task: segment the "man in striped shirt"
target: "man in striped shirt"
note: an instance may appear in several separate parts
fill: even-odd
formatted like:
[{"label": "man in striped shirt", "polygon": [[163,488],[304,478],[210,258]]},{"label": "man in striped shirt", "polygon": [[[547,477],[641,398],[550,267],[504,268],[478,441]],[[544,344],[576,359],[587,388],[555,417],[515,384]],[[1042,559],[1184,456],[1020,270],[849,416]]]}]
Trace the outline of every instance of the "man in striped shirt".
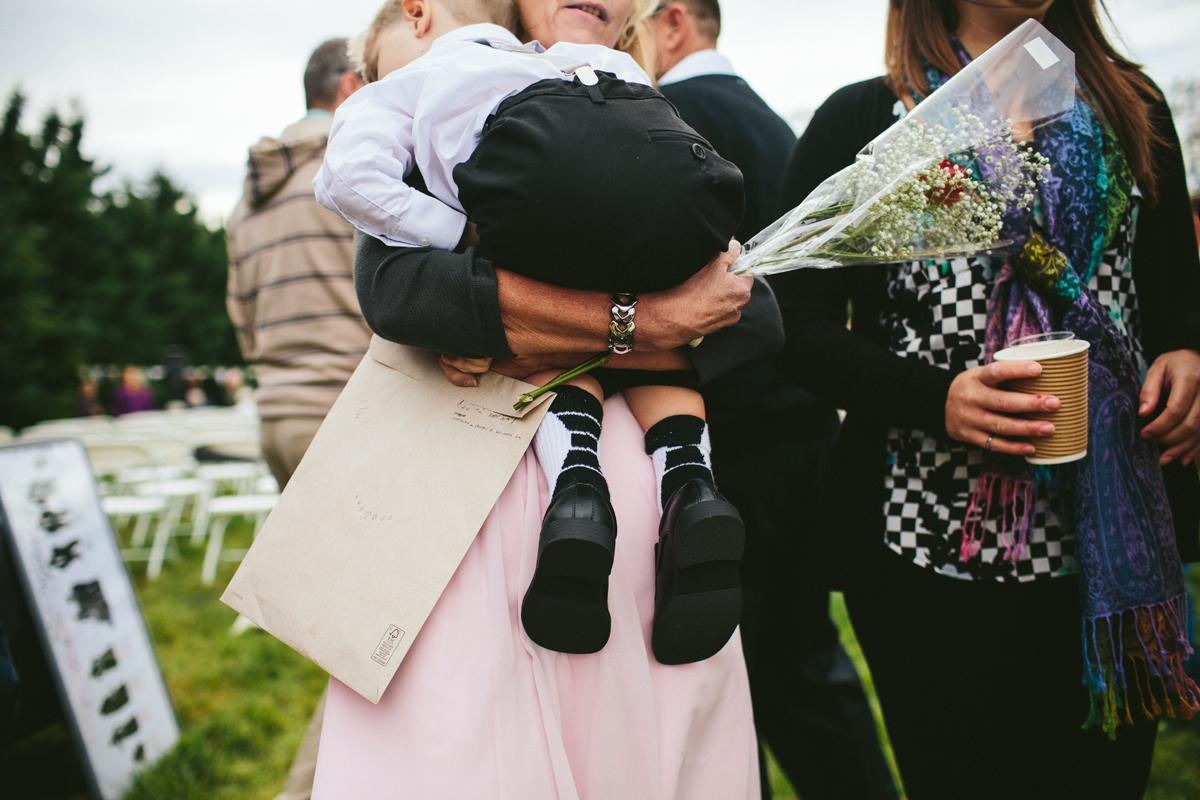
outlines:
[{"label": "man in striped shirt", "polygon": [[303,79],[308,113],[276,138],[264,138],[250,149],[245,192],[227,228],[230,263],[227,303],[244,357],[256,366],[259,388],[257,395],[264,455],[281,487],[288,481],[332,404],[366,351],[371,334],[361,314],[353,285],[353,227],[315,202],[312,181],[322,163],[335,109],[363,84],[347,55],[345,38],[322,43],[311,56]]}]

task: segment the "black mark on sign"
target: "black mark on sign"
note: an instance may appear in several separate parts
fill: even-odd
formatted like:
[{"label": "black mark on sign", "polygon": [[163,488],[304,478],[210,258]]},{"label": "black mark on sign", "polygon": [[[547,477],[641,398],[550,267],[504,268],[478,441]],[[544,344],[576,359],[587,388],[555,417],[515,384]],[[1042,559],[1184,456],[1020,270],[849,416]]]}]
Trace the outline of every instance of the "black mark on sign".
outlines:
[{"label": "black mark on sign", "polygon": [[117,666],[117,662],[113,650],[110,648],[93,662],[91,673],[92,677],[98,677],[104,672]]},{"label": "black mark on sign", "polygon": [[129,700],[127,689],[124,684],[104,699],[100,709],[101,715],[108,715],[113,713],[127,704]]},{"label": "black mark on sign", "polygon": [[126,723],[115,730],[111,742],[114,745],[118,745],[120,742],[138,732],[138,723],[135,716]]},{"label": "black mark on sign", "polygon": [[55,533],[69,524],[63,519],[67,516],[67,512],[55,512],[45,508],[42,513],[40,521],[40,527],[48,533]]},{"label": "black mark on sign", "polygon": [[50,564],[55,567],[61,569],[65,568],[73,560],[80,558],[80,556],[75,549],[79,544],[79,540],[75,540],[62,547],[54,547]]},{"label": "black mark on sign", "polygon": [[85,584],[78,584],[73,587],[71,599],[79,605],[77,619],[82,620],[91,618],[110,623],[109,609],[103,595],[98,581],[93,581]]}]

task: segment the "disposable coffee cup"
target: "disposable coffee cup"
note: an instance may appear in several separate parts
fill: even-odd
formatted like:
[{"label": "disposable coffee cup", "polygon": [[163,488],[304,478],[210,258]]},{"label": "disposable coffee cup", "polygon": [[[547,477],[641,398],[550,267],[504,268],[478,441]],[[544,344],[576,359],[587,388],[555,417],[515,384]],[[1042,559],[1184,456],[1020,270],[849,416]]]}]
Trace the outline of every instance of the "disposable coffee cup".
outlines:
[{"label": "disposable coffee cup", "polygon": [[1043,367],[1039,376],[1007,381],[1005,390],[1031,394],[1056,396],[1062,401],[1058,411],[1044,411],[1018,415],[1022,418],[1049,421],[1055,425],[1055,433],[1048,437],[1036,437],[1028,440],[1035,448],[1034,454],[1025,457],[1028,463],[1040,465],[1062,464],[1082,459],[1087,455],[1088,439],[1088,360],[1089,342],[1077,339],[1070,332],[1055,332],[1020,338],[1009,347],[994,354],[994,361],[1038,361]]}]

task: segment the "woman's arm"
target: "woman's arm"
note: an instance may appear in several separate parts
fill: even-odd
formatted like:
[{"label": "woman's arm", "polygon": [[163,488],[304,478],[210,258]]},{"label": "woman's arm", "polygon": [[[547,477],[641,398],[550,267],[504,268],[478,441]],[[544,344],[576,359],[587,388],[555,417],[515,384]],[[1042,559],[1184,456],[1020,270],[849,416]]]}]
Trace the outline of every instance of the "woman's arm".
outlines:
[{"label": "woman's arm", "polygon": [[[515,353],[597,352],[607,348],[611,301],[611,294],[563,289],[502,270],[495,270],[501,318],[507,342]],[[739,322],[743,308],[751,298],[751,280],[747,277],[731,275],[728,270],[737,253],[728,250],[683,284],[666,291],[641,295],[637,304],[635,346],[644,351],[670,350]]]},{"label": "woman's arm", "polygon": [[1182,349],[1200,349],[1200,265],[1180,144],[1170,112],[1164,101],[1152,105],[1151,114],[1155,129],[1166,145],[1155,150],[1157,201],[1154,205],[1145,204],[1139,211],[1132,261],[1133,273],[1137,291],[1142,338],[1148,357],[1153,359],[1165,352]]},{"label": "woman's arm", "polygon": [[[1181,149],[1167,103],[1159,101],[1150,108],[1155,130],[1166,143],[1155,151],[1157,202],[1140,210],[1133,256],[1133,272],[1137,292],[1143,344],[1152,361],[1141,394],[1140,416],[1158,416],[1143,429],[1142,435],[1161,444],[1163,464],[1179,457],[1186,466],[1200,454],[1200,258],[1197,253]],[[1166,406],[1158,413],[1164,398]]]},{"label": "woman's arm", "polygon": [[[421,248],[393,248],[361,234],[356,238],[355,279],[359,302],[367,323],[375,333],[390,340],[471,357],[509,358],[517,354],[552,352],[595,352],[606,348],[611,303],[609,294],[562,289],[495,268],[472,249],[459,253]],[[645,294],[639,299],[637,341],[641,350],[670,350],[735,323],[751,294],[751,278],[727,273],[734,254],[724,253],[685,283],[664,292]]]},{"label": "woman's arm", "polygon": [[[798,270],[771,278],[784,320],[787,342],[777,361],[783,374],[837,407],[857,411],[898,426],[983,445],[989,435],[1039,435],[1030,423],[1006,419],[1000,414],[1029,410],[1023,396],[995,390],[1000,378],[984,369],[966,371],[958,375],[916,358],[901,358],[882,344],[886,335],[878,326],[886,285],[886,266]],[[790,160],[781,198],[786,209],[798,204],[829,175],[852,162],[860,149],[894,121],[895,96],[879,81],[869,81],[839,90],[818,110]],[[994,440],[994,448],[1019,453],[1025,445]],[[847,329],[847,308],[854,301],[854,328]]]},{"label": "woman's arm", "polygon": [[[838,408],[857,410],[935,435],[944,433],[944,404],[953,375],[919,360],[901,358],[880,344],[875,323],[885,287],[885,268],[876,266],[824,269],[802,269],[770,278],[782,312],[787,342],[777,361],[784,375]],[[879,79],[846,87],[833,94],[817,111],[790,158],[780,197],[784,210],[798,205],[828,176],[853,162],[861,148],[894,121],[895,97]],[[852,296],[856,302],[854,331],[847,328],[847,308]]]},{"label": "woman's arm", "polygon": [[[782,322],[775,298],[768,284],[760,278],[755,280],[750,299],[737,323],[703,339],[696,347],[687,346],[668,350],[636,350],[631,353],[613,357],[606,368],[652,371],[675,371],[692,373],[696,386],[702,385],[745,363],[772,355],[782,347],[784,339]],[[467,359],[443,353],[441,364],[452,381],[459,385],[468,386],[476,384],[467,376],[491,369],[522,380],[529,375],[549,369],[564,369],[576,366],[594,355],[594,351],[586,353],[570,352],[541,353],[493,362],[489,359]]]}]

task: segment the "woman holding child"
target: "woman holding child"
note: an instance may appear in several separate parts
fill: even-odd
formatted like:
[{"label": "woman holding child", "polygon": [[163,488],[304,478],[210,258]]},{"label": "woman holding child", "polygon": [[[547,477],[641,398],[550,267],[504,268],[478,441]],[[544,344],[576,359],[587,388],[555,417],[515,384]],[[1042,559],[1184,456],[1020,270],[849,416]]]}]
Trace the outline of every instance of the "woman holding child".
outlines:
[{"label": "woman holding child", "polygon": [[[793,206],[916,103],[1017,26],[1034,17],[1075,53],[1080,90],[1074,112],[1037,130],[1028,144],[1050,160],[1051,177],[1041,189],[1035,219],[1012,256],[794,272],[773,279],[789,336],[781,361],[787,375],[848,413],[832,462],[824,527],[829,571],[836,571],[874,680],[909,798],[1141,798],[1148,780],[1159,714],[1190,716],[1200,705],[1200,691],[1182,675],[1180,552],[1197,559],[1196,459],[1200,449],[1200,265],[1191,232],[1179,143],[1160,90],[1107,42],[1094,0],[890,0],[885,77],[844,87],[819,108],[791,158],[783,201]],[[1024,462],[1034,438],[1051,434],[1053,425],[1011,415],[1059,408],[1059,398],[1004,391],[1003,381],[1040,373],[1036,362],[992,362],[992,355],[1019,336],[1066,329],[1091,342],[1090,454],[1074,464],[1035,469]]]},{"label": "woman holding child", "polygon": [[[551,432],[524,458],[377,707],[331,680],[313,797],[362,796],[564,798],[757,797],[757,760],[748,689],[737,636],[740,518],[712,487],[702,406],[693,405],[686,383],[706,379],[777,347],[782,330],[768,289],[726,273],[733,253],[722,253],[740,213],[740,176],[671,114],[650,125],[683,156],[668,180],[690,185],[700,207],[701,235],[673,235],[708,248],[672,278],[627,287],[641,295],[611,299],[608,291],[549,272],[532,276],[520,253],[564,253],[562,268],[578,267],[593,254],[571,251],[571,226],[604,225],[604,216],[548,224],[545,235],[506,244],[507,227],[480,225],[481,242],[457,210],[475,203],[472,221],[492,219],[478,196],[487,182],[487,138],[471,159],[429,157],[419,140],[419,113],[412,113],[413,149],[396,155],[397,173],[428,194],[404,193],[404,211],[370,219],[385,203],[370,196],[371,173],[348,180],[354,148],[340,150],[336,126],[317,196],[395,248],[363,238],[355,271],[363,312],[374,331],[394,340],[444,350],[443,369],[459,385],[474,385],[472,374],[490,368],[537,382],[612,344],[617,355],[600,383],[629,393],[607,399],[591,379],[561,388],[542,428]],[[397,0],[386,5],[364,39],[364,74],[378,78],[429,53],[424,66],[442,58],[448,69],[482,69],[471,89],[512,96],[502,72],[516,70],[544,78],[541,95],[565,95],[614,125],[619,113],[655,115],[656,98],[632,58],[591,52],[605,72],[630,79],[622,86],[574,58],[586,51],[555,47],[546,58],[521,50],[502,26],[514,16],[500,0]],[[520,0],[516,26],[523,42],[593,44],[638,54],[640,23],[651,9],[645,0]],[[431,109],[442,116],[433,147],[447,144],[461,91]],[[670,257],[645,241],[632,249],[657,269]],[[495,115],[536,127],[536,117],[509,103]],[[524,220],[537,197],[527,196],[506,212]],[[372,149],[364,164],[387,171],[387,158]],[[365,99],[338,114],[349,128]],[[613,225],[609,239],[620,243],[634,226]],[[617,255],[634,268],[631,283],[642,280],[636,256]],[[459,162],[450,182],[437,166]],[[399,89],[411,70],[386,83]],[[408,221],[420,235],[396,232]],[[660,539],[660,509],[670,521]],[[598,208],[609,190],[596,186]]]}]

